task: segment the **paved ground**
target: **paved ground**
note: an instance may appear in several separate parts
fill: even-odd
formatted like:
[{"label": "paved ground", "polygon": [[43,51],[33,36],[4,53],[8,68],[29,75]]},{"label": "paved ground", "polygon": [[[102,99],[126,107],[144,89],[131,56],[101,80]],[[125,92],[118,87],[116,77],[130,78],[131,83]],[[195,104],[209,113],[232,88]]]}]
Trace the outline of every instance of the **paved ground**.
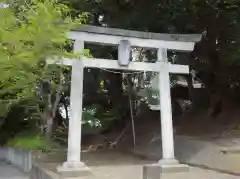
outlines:
[{"label": "paved ground", "polygon": [[[142,179],[142,168],[144,164],[156,163],[154,161],[142,160],[138,158],[131,155],[108,151],[107,152],[103,152],[87,154],[87,153],[83,154],[83,159],[85,163],[91,170],[93,174],[92,176],[84,177],[80,179]],[[191,167],[189,172],[180,174],[170,175],[161,177],[161,179],[239,179],[239,176],[231,175],[209,170],[197,168],[195,167]],[[44,161],[43,166],[48,168],[55,172],[56,172],[56,167],[60,165],[60,163],[51,163]],[[51,157],[48,156],[47,159],[49,160]]]},{"label": "paved ground", "polygon": [[[230,147],[236,145],[240,146],[239,144],[235,142],[234,145],[233,144],[230,139],[222,140],[205,141],[197,139],[184,136],[175,136],[175,151],[177,159],[184,163],[187,163],[195,166],[206,167],[213,170],[220,171],[227,173],[233,173],[240,176],[240,154],[226,154],[221,151],[225,148]],[[161,157],[161,140],[157,140],[151,143],[147,142],[144,143],[149,143],[149,145],[142,145],[137,147],[134,153],[143,157],[150,158],[154,160],[159,160]]]},{"label": "paved ground", "polygon": [[0,162],[0,179],[27,179],[28,177],[21,172],[19,171],[15,168],[10,165],[7,165],[5,162],[1,161]]},{"label": "paved ground", "polygon": [[[130,166],[126,165],[124,166],[120,166],[98,167],[92,168],[92,171],[94,175],[93,177],[85,178],[88,179],[138,179],[142,179],[142,166],[137,165],[133,166]],[[235,176],[224,174],[219,173],[217,172],[195,168],[190,168],[190,170],[188,173],[174,174],[169,174],[164,176],[163,175],[161,179],[239,179],[239,176]]]},{"label": "paved ground", "polygon": [[[97,154],[89,156],[86,155],[84,158],[85,158],[86,165],[90,167],[91,168],[94,175],[91,179],[142,179],[142,168],[144,164],[154,163],[156,162],[152,161],[141,160],[130,155],[123,154],[119,153],[112,153],[112,154],[108,152],[107,154],[103,154],[99,155]],[[239,176],[235,176],[212,171],[192,167],[188,173],[176,174],[174,175],[162,176],[162,179],[239,179]]]}]

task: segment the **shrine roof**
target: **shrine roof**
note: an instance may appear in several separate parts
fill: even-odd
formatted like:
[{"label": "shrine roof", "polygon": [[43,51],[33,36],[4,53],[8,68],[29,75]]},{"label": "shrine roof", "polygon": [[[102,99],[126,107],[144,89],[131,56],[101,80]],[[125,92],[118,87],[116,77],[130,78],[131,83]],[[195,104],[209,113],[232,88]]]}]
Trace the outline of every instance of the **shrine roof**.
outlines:
[{"label": "shrine roof", "polygon": [[166,41],[173,41],[192,42],[197,42],[201,40],[202,35],[200,34],[172,34],[158,33],[144,32],[140,31],[128,30],[113,28],[100,27],[96,26],[86,25],[82,25],[72,30],[73,31],[90,33],[106,35],[115,36],[129,37],[143,39],[161,40]]}]

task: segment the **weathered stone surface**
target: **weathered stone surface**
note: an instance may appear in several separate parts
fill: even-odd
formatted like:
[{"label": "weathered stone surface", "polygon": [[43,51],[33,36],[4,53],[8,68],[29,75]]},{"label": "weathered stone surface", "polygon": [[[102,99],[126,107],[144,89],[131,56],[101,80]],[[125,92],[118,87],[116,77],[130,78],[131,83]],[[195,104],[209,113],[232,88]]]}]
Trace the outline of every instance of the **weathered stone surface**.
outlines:
[{"label": "weathered stone surface", "polygon": [[20,149],[8,148],[7,150],[6,161],[18,168],[22,170],[24,172],[30,172],[30,171],[32,167],[32,155],[31,151],[26,150],[22,149]]},{"label": "weathered stone surface", "polygon": [[189,171],[189,167],[187,165],[181,164],[162,165],[159,164],[153,164],[149,165],[144,165],[143,168],[143,179],[158,179],[160,178],[162,174],[166,174],[179,173],[187,172]]},{"label": "weathered stone surface", "polygon": [[201,35],[199,34],[167,34],[157,33],[145,32],[129,30],[120,29],[112,28],[99,27],[88,25],[82,25],[77,28],[73,29],[75,31],[85,32],[97,34],[102,34],[116,36],[120,36],[131,37],[147,39],[161,40],[170,41],[177,41],[192,42],[196,42],[200,41],[201,37]]},{"label": "weathered stone surface", "polygon": [[92,175],[91,170],[87,167],[86,166],[77,168],[65,168],[61,166],[62,167],[58,167],[57,170],[59,175],[63,178],[81,177],[91,176]]}]

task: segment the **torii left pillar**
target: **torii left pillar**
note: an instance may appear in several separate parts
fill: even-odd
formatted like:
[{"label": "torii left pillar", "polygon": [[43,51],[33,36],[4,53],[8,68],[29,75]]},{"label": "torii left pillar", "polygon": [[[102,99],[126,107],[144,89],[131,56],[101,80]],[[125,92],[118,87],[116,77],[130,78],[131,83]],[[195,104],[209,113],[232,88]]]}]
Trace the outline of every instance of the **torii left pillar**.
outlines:
[{"label": "torii left pillar", "polygon": [[[62,177],[76,177],[85,176],[90,174],[90,169],[87,167],[85,165],[81,160],[81,147],[82,119],[82,114],[83,82],[84,66],[82,65],[81,60],[77,60],[73,62],[72,67],[71,83],[70,104],[70,118],[69,123],[68,140],[68,144],[67,161],[63,163],[63,165],[57,169],[59,173]],[[84,47],[84,41],[75,40],[74,45],[74,52],[79,52],[83,51]]]}]

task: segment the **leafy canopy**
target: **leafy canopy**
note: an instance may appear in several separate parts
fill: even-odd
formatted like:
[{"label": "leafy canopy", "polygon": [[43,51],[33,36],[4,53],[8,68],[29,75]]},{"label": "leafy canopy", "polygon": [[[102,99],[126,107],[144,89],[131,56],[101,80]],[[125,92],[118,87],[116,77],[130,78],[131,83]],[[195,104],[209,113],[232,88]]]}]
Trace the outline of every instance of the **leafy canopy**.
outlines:
[{"label": "leafy canopy", "polygon": [[64,57],[74,55],[63,48],[70,43],[67,39],[67,33],[75,26],[84,22],[85,15],[83,14],[73,19],[69,13],[70,11],[68,7],[56,1],[50,0],[41,0],[21,1],[21,0],[10,2],[0,0],[1,4],[9,4],[9,8],[0,8],[0,69],[1,73],[0,80],[0,111],[3,113],[7,112],[8,107],[14,102],[34,96],[37,84],[41,81],[46,70],[46,64],[45,62],[47,58],[56,57]]}]

